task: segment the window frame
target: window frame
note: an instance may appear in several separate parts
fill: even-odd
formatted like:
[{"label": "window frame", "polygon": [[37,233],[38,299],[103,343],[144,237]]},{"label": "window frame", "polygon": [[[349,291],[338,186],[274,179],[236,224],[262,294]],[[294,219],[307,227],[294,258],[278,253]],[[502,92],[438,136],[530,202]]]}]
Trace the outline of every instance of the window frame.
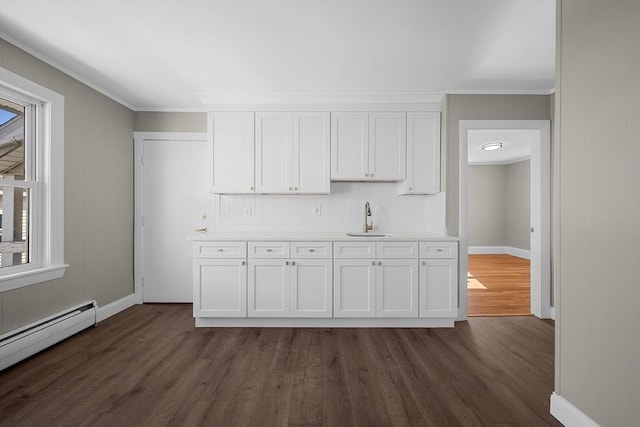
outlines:
[{"label": "window frame", "polygon": [[[35,129],[25,130],[35,132],[36,144],[31,163],[36,165],[36,170],[32,171],[31,184],[27,185],[26,176],[24,182],[16,181],[15,186],[19,188],[26,187],[32,188],[30,214],[31,242],[30,249],[30,263],[13,267],[5,267],[0,272],[0,292],[11,290],[63,277],[67,266],[64,262],[64,96],[0,67],[0,94],[20,101],[29,105],[36,105]],[[3,181],[4,186],[9,181]]]}]

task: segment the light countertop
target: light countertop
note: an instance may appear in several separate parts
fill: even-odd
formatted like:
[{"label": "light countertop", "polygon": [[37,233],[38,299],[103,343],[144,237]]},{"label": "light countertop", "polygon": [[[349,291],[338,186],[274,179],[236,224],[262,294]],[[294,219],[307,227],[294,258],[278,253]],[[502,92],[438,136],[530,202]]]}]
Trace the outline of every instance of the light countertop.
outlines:
[{"label": "light countertop", "polygon": [[411,232],[375,231],[367,233],[373,235],[385,235],[377,237],[371,236],[360,237],[348,236],[346,232],[332,231],[297,231],[293,232],[285,231],[274,231],[270,232],[260,231],[211,231],[211,232],[195,234],[188,237],[190,241],[232,241],[236,240],[251,241],[336,241],[365,240],[378,241],[382,240],[387,241],[459,241],[457,237],[424,232]]}]

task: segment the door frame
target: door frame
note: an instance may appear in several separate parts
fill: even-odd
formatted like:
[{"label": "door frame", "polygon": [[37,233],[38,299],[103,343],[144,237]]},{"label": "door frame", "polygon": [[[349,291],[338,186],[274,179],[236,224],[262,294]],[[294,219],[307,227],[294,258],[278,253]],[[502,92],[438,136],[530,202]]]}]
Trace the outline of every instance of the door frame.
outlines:
[{"label": "door frame", "polygon": [[551,125],[550,120],[459,120],[459,189],[459,235],[460,241],[459,256],[459,320],[467,319],[468,297],[466,278],[468,270],[468,130],[539,130],[539,139],[531,143],[531,191],[530,222],[535,232],[531,233],[531,311],[537,318],[551,318],[551,196],[551,146],[550,137]]},{"label": "door frame", "polygon": [[164,141],[179,140],[186,141],[207,142],[207,132],[134,132],[134,292],[136,303],[143,304],[143,283],[144,271],[143,252],[144,254],[143,226],[142,228],[144,213],[143,199],[144,179],[144,141]]}]

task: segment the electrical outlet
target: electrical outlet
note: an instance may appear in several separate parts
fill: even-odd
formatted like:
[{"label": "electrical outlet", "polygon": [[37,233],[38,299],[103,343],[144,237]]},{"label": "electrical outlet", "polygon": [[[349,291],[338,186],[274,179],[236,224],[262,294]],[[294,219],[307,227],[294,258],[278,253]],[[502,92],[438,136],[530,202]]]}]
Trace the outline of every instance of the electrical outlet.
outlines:
[{"label": "electrical outlet", "polygon": [[316,216],[320,216],[322,210],[320,205],[315,205],[317,206],[313,206],[312,211],[313,215]]}]

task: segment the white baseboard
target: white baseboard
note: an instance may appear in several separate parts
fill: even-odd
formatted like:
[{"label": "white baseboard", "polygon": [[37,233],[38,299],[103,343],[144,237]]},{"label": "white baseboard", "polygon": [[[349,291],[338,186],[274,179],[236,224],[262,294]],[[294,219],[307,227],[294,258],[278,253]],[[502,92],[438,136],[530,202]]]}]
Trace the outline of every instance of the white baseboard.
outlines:
[{"label": "white baseboard", "polygon": [[599,425],[582,412],[568,401],[559,395],[553,392],[550,399],[550,414],[567,427],[599,427]]},{"label": "white baseboard", "polygon": [[98,323],[130,307],[139,303],[138,299],[136,294],[131,294],[97,309],[96,320]]},{"label": "white baseboard", "polygon": [[530,251],[528,250],[513,247],[505,246],[468,246],[468,254],[505,254],[522,258],[526,259],[530,259]]}]

